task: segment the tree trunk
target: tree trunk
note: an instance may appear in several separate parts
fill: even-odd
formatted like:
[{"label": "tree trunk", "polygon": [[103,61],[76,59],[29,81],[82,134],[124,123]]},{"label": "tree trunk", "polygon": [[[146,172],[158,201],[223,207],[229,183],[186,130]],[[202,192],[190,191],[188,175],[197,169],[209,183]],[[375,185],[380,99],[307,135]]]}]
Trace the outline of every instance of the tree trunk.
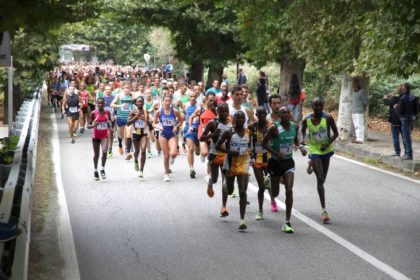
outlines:
[{"label": "tree trunk", "polygon": [[[354,79],[359,79],[360,85],[369,98],[369,77],[357,77],[348,75],[344,75],[342,81],[339,106],[337,125],[339,132],[339,138],[343,141],[348,141],[351,137],[355,135],[355,132],[352,118],[351,105],[351,95],[353,91],[352,86]],[[368,113],[369,111],[367,106],[364,116],[365,135],[365,139],[367,139],[368,133]]]},{"label": "tree trunk", "polygon": [[203,62],[200,59],[199,61],[195,61],[191,64],[190,69],[191,76],[191,80],[196,80],[194,81],[198,82],[203,80],[204,66]]},{"label": "tree trunk", "polygon": [[301,88],[302,88],[303,75],[306,64],[304,60],[300,59],[284,59],[280,64],[281,69],[280,70],[280,88],[279,93],[282,100],[282,104],[287,105],[289,98],[288,92],[291,79],[293,74],[297,74]]},{"label": "tree trunk", "polygon": [[214,80],[218,80],[221,84],[224,67],[223,66],[215,65],[210,65],[209,67],[207,80],[206,87],[207,88],[213,87],[212,86]]}]

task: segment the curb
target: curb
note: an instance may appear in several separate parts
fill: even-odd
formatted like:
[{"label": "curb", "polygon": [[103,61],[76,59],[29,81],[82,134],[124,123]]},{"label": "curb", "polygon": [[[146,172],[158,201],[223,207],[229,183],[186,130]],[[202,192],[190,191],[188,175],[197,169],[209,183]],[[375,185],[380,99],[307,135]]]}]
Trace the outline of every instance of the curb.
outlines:
[{"label": "curb", "polygon": [[338,141],[335,144],[335,150],[338,151],[343,152],[362,158],[367,158],[383,162],[390,165],[391,167],[402,170],[406,172],[414,173],[420,170],[420,161],[415,160],[407,161],[401,161],[398,157],[394,157],[387,155],[385,155],[379,152],[368,150],[359,146],[357,147],[348,143]]}]

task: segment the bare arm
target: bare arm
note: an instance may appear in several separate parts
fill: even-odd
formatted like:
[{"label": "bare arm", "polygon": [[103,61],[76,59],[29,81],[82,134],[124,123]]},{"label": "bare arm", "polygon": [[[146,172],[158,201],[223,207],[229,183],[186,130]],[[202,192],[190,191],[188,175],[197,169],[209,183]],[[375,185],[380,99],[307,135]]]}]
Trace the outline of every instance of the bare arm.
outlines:
[{"label": "bare arm", "polygon": [[122,105],[118,105],[117,103],[119,99],[119,94],[117,94],[114,98],[110,106],[112,107],[110,108],[118,108],[122,107]]},{"label": "bare arm", "polygon": [[[224,153],[228,153],[234,156],[240,155],[238,151],[230,151],[225,147],[228,147],[230,142],[231,137],[231,133],[229,129],[228,131],[225,131],[219,139],[216,144],[216,150],[217,150]],[[226,145],[224,147],[223,145],[226,141]]]},{"label": "bare arm", "polygon": [[262,146],[269,152],[274,155],[279,159],[280,159],[284,158],[283,154],[282,154],[279,152],[272,149],[271,148],[269,144],[269,142],[273,136],[277,136],[278,135],[278,131],[277,127],[273,125],[268,131],[262,142]]}]

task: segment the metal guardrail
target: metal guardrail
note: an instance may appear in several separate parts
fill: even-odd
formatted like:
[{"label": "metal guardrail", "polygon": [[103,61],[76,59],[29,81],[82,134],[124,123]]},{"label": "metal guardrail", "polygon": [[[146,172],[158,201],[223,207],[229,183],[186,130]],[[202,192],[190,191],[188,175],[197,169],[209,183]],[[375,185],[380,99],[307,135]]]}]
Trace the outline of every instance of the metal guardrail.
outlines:
[{"label": "metal guardrail", "polygon": [[0,222],[8,222],[12,219],[17,219],[19,228],[22,233],[15,239],[4,243],[0,243],[0,279],[14,279],[18,280],[27,279],[30,235],[31,215],[31,203],[32,187],[34,179],[36,163],[36,158],[38,131],[41,105],[41,95],[40,90],[37,90],[30,101],[25,101],[18,112],[14,126],[13,134],[20,137],[17,149],[14,155],[14,160],[6,183],[4,188],[0,188],[1,195],[0,208]]}]

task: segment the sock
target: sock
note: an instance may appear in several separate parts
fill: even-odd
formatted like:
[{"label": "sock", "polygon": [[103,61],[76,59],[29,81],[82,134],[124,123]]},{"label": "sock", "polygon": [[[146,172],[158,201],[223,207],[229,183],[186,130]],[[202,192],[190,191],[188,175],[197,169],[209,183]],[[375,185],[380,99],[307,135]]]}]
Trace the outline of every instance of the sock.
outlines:
[{"label": "sock", "polygon": [[122,138],[118,137],[118,143],[119,147],[122,147]]},{"label": "sock", "polygon": [[131,152],[132,140],[131,138],[127,138],[127,142],[126,153],[130,153]]}]

